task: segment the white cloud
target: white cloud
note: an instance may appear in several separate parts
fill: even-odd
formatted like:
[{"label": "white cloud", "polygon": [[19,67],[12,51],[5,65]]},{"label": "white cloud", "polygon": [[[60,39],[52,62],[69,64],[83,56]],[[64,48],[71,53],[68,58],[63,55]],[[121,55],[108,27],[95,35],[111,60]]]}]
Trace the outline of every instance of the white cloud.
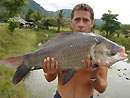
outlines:
[{"label": "white cloud", "polygon": [[71,9],[77,4],[82,3],[86,3],[90,5],[94,10],[95,14],[95,18],[102,18],[100,17],[104,14],[102,13],[107,13],[108,10],[110,10],[113,12],[111,13],[118,14],[119,14],[118,18],[120,22],[126,24],[130,24],[130,18],[129,20],[130,14],[129,9],[130,11],[130,5],[129,7],[130,1],[128,0],[34,0],[38,3],[44,8],[49,11],[56,11],[60,9]]}]

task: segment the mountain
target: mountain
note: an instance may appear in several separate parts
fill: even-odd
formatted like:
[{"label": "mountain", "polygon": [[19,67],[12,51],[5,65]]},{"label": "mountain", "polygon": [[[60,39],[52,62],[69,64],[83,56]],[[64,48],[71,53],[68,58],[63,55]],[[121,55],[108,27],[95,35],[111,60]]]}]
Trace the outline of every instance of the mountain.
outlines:
[{"label": "mountain", "polygon": [[[70,9],[63,9],[64,13],[64,17],[66,18],[70,18],[72,10]],[[53,16],[57,14],[59,12],[57,11],[53,12],[55,11],[48,11],[48,15],[49,14]]]},{"label": "mountain", "polygon": [[96,19],[95,22],[95,24],[100,26],[100,25],[104,23],[102,19]]},{"label": "mountain", "polygon": [[69,18],[71,17],[72,10],[70,9],[63,9],[64,11],[64,17]]},{"label": "mountain", "polygon": [[23,8],[25,8],[25,12],[27,12],[29,8],[30,8],[35,11],[37,11],[42,14],[47,15],[48,15],[48,13],[44,8],[40,6],[41,5],[32,0],[27,0],[28,4]]},{"label": "mountain", "polygon": [[[27,1],[27,5],[24,6],[24,10],[21,12],[24,16],[28,10],[29,9],[31,8],[32,10],[37,11],[42,14],[47,15],[48,15],[48,13],[44,8],[40,6],[41,5],[32,0],[25,0]],[[5,8],[1,7],[0,8],[0,13],[4,12],[5,10]]]}]

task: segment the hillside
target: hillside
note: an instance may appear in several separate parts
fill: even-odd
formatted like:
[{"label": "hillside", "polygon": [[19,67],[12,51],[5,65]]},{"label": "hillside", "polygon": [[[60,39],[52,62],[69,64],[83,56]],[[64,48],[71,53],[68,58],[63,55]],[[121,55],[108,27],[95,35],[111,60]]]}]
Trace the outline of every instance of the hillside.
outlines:
[{"label": "hillside", "polygon": [[[37,3],[35,1],[31,0],[25,0],[29,3],[28,4],[24,6],[24,11],[23,9],[22,14],[24,14],[25,15],[29,8],[34,9],[32,10],[37,11],[42,14],[47,15],[48,15],[48,12],[42,7]],[[6,10],[4,8],[0,7],[0,13],[4,12]]]},{"label": "hillside", "polygon": [[31,0],[27,0],[28,4],[28,5],[25,6],[25,12],[30,8],[31,8],[35,11],[39,11],[37,12],[41,13],[45,15],[48,15],[48,12],[42,7],[37,3],[35,1]]},{"label": "hillside", "polygon": [[95,24],[101,26],[99,25],[103,24],[103,20],[101,19],[96,19]]},{"label": "hillside", "polygon": [[[64,13],[64,17],[66,18],[70,18],[72,10],[70,9],[63,9]],[[49,14],[53,16],[59,12],[57,11],[53,12],[55,11],[48,11],[48,15]]]}]

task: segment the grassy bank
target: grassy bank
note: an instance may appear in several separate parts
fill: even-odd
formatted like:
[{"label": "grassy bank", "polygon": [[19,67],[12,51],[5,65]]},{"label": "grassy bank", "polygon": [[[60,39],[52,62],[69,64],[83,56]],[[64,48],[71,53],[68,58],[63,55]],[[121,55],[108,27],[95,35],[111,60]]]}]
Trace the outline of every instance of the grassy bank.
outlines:
[{"label": "grassy bank", "polygon": [[[46,31],[48,30],[35,31],[27,29],[17,29],[15,30],[13,35],[9,32],[7,28],[8,24],[5,24],[1,23],[0,26],[0,59],[12,56],[24,55],[23,54],[31,52],[37,49],[38,49],[37,43],[38,44],[40,42],[44,42],[51,38],[55,36],[55,34],[56,34],[54,30]],[[24,87],[23,81],[17,85],[16,86],[12,85],[12,79],[13,75],[16,70],[17,69],[9,69],[3,66],[0,66],[0,98],[29,98],[30,96],[25,92],[23,87]],[[48,36],[47,38],[45,35],[46,33]]]}]

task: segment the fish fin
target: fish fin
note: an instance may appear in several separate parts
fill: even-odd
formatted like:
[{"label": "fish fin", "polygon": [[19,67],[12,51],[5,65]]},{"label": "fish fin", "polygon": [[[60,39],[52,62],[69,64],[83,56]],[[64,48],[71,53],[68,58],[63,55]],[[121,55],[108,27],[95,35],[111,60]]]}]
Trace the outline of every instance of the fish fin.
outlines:
[{"label": "fish fin", "polygon": [[73,76],[76,71],[74,70],[65,70],[63,71],[62,72],[62,85],[66,84]]},{"label": "fish fin", "polygon": [[22,65],[18,67],[13,77],[12,83],[15,85],[19,83],[23,78],[31,69],[32,68],[28,68],[25,64],[22,64]]},{"label": "fish fin", "polygon": [[16,68],[22,64],[24,56],[17,56],[15,57],[11,57],[0,60],[0,64],[1,64],[9,68]]},{"label": "fish fin", "polygon": [[75,32],[63,32],[61,33],[57,33],[56,36],[57,37],[55,37],[50,40],[49,40],[41,45],[40,48],[43,48],[47,46],[51,45],[60,39],[64,38],[69,35],[73,34]]},{"label": "fish fin", "polygon": [[92,45],[90,54],[95,64],[96,62],[97,64],[97,58],[95,54],[97,53],[95,53],[96,51],[96,46],[101,43],[102,42],[100,42],[95,38],[94,37],[95,43],[96,44]]}]

